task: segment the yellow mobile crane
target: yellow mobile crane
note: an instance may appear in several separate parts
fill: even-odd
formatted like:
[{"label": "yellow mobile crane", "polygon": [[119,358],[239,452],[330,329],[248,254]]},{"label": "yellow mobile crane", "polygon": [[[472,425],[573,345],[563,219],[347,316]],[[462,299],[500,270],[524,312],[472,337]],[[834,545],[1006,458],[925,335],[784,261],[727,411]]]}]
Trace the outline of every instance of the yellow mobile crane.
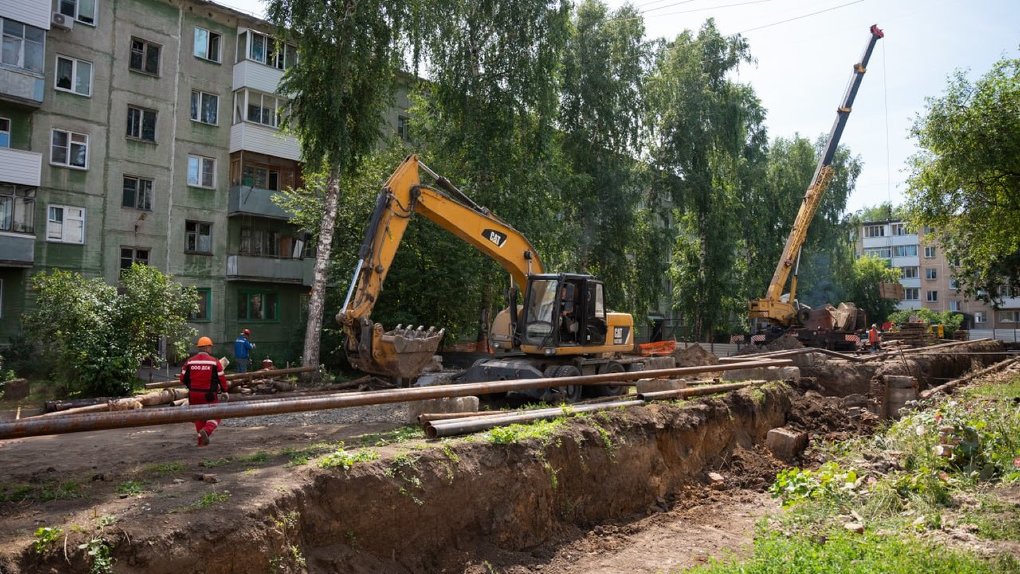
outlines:
[{"label": "yellow mobile crane", "polygon": [[[490,331],[490,343],[501,356],[479,360],[458,379],[467,382],[622,372],[626,368],[612,357],[634,349],[633,316],[607,310],[603,283],[589,274],[546,273],[534,247],[524,235],[481,206],[411,155],[390,175],[379,195],[359,253],[359,259],[343,307],[336,317],[346,335],[345,350],[351,365],[363,371],[409,381],[420,374],[437,350],[444,330],[398,327],[389,331],[369,318],[406,229],[414,214],[424,216],[498,263],[510,274],[509,306],[497,315]],[[581,386],[558,389],[567,401],[580,398]],[[421,172],[431,177],[436,187],[421,184]],[[521,293],[524,301],[519,306],[517,300]]]},{"label": "yellow mobile crane", "polygon": [[[796,326],[809,327],[798,332],[798,337],[805,342],[818,346],[852,348],[855,343],[844,335],[852,332],[857,321],[857,311],[850,305],[844,308],[842,315],[843,320],[830,321],[822,325],[808,325],[812,318],[811,310],[796,300],[797,280],[801,249],[806,239],[809,225],[834,174],[831,164],[875,45],[885,35],[877,25],[871,25],[869,40],[859,63],[855,64],[851,78],[825,147],[788,237],[782,254],[764,297],[749,301],[749,317],[753,320],[763,320],[783,330]],[[789,280],[790,286],[788,296],[782,293]]]}]

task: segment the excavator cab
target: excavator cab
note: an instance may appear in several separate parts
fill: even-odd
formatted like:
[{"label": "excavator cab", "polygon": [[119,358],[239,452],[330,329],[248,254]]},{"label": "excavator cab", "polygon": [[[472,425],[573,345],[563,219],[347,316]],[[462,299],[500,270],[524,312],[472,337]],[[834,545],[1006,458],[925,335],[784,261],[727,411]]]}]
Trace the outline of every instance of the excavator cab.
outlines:
[{"label": "excavator cab", "polygon": [[517,327],[518,341],[522,345],[554,350],[561,347],[581,347],[605,344],[607,327],[606,309],[604,302],[604,290],[602,282],[589,275],[562,274],[530,275],[523,307]]}]

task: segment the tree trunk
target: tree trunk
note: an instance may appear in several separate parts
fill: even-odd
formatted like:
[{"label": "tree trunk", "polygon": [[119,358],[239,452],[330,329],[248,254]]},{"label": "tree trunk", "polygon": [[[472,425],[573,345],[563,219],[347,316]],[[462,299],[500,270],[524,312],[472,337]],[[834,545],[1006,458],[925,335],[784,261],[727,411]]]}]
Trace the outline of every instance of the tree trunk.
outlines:
[{"label": "tree trunk", "polygon": [[331,252],[339,194],[339,179],[338,168],[333,168],[328,179],[323,215],[321,222],[312,284],[309,301],[308,316],[302,361],[302,365],[308,367],[318,367],[325,295],[325,287],[327,267]]}]

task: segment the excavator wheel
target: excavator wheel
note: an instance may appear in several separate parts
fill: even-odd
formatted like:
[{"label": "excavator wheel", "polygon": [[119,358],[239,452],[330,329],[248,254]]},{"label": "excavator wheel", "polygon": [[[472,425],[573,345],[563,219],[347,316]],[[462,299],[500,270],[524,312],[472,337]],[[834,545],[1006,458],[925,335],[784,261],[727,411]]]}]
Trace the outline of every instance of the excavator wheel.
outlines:
[{"label": "excavator wheel", "polygon": [[[587,388],[593,396],[619,396],[625,394],[628,388],[626,385],[601,385],[597,386],[591,386]],[[596,374],[617,373],[621,373],[625,372],[624,366],[617,362],[611,361],[601,365]]]},{"label": "excavator wheel", "polygon": [[[581,399],[582,394],[584,387],[580,385],[567,386],[550,388],[546,394],[551,400],[546,401],[550,402],[573,403]],[[552,378],[580,376],[581,372],[578,368],[572,365],[554,365],[545,369],[544,374],[545,378]]]}]

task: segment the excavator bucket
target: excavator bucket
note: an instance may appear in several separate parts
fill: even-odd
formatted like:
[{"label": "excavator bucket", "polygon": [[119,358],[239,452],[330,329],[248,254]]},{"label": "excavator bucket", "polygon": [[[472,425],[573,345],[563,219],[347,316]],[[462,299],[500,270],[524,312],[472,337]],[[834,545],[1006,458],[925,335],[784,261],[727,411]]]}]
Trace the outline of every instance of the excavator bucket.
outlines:
[{"label": "excavator bucket", "polygon": [[[356,349],[348,346],[347,351],[352,366],[364,372],[387,376],[396,379],[411,379],[420,375],[436,353],[445,331],[440,329],[398,325],[395,329],[386,332],[381,324],[375,323],[371,325],[371,333],[367,338],[364,333]],[[369,339],[371,345],[364,345]]]}]

